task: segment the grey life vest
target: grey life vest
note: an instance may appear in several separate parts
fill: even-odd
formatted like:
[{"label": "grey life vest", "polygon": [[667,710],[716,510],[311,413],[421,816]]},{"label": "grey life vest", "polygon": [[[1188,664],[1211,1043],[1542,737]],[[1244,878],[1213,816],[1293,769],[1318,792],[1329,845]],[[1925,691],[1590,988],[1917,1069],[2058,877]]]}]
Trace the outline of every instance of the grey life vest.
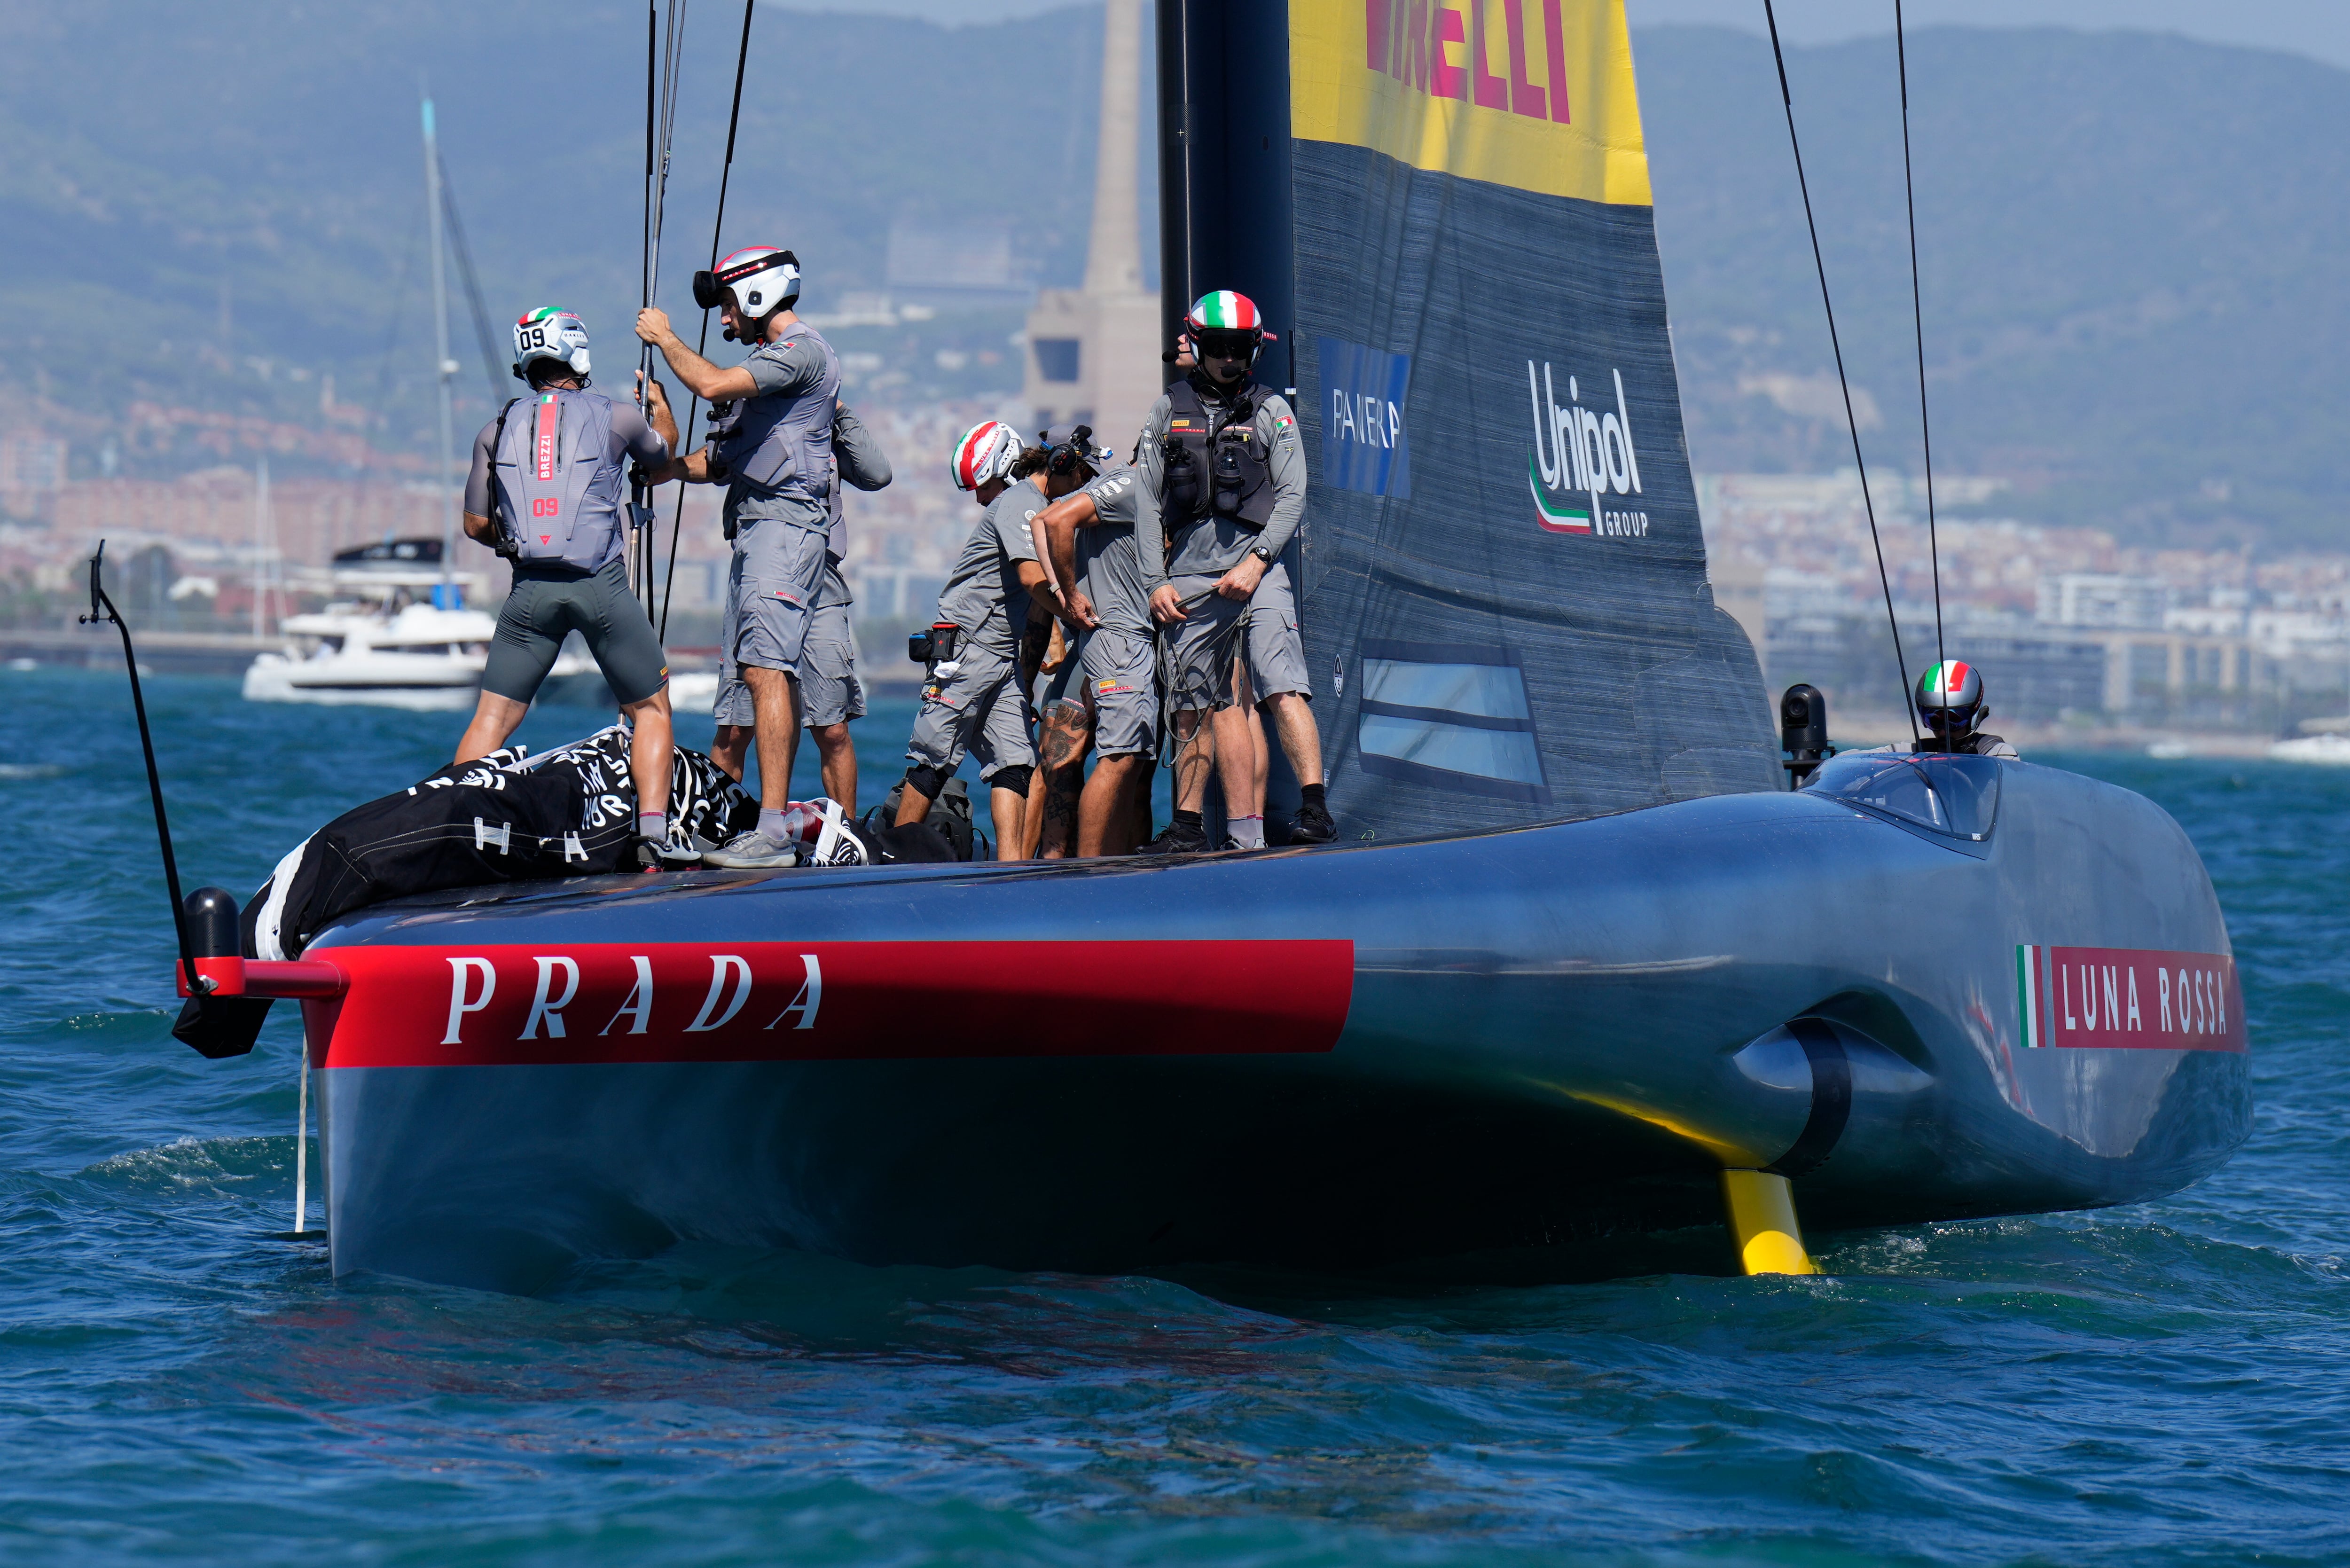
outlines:
[{"label": "grey life vest", "polygon": [[1226,516],[1248,527],[1261,529],[1270,517],[1275,498],[1270,477],[1270,455],[1254,428],[1255,414],[1271,389],[1254,382],[1246,383],[1223,408],[1227,420],[1211,440],[1209,410],[1188,377],[1167,388],[1171,419],[1162,443],[1165,499],[1171,524],[1179,524],[1212,516]]},{"label": "grey life vest", "polygon": [[735,400],[722,412],[714,409],[711,427],[716,456],[728,479],[770,494],[795,496],[827,508],[833,472],[831,458],[832,431],[840,378],[838,357],[821,336],[804,323],[795,323],[773,347],[807,341],[820,352],[824,369],[818,384],[792,396],[760,396]]},{"label": "grey life vest", "polygon": [[548,389],[511,401],[504,410],[493,457],[493,493],[500,515],[494,520],[513,543],[513,558],[521,563],[566,564],[584,571],[594,569],[612,554],[621,524],[624,463],[610,454],[611,400],[583,390]]}]

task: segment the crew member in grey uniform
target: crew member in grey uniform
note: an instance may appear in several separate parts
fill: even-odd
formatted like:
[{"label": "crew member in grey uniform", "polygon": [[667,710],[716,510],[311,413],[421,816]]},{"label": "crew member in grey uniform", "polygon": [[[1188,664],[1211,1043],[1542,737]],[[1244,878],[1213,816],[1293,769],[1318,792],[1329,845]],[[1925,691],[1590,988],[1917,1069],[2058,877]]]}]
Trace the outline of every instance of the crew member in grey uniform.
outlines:
[{"label": "crew member in grey uniform", "polygon": [[463,502],[464,531],[512,562],[513,584],[499,614],[474,716],[459,744],[455,762],[470,762],[501,747],[522,721],[570,631],[579,631],[633,730],[629,769],[638,792],[639,867],[660,869],[669,837],[667,817],[673,745],[665,657],[646,612],[629,589],[624,559],[623,497],[629,460],[651,472],[666,470],[678,432],[659,381],[649,383],[647,412],[588,389],[591,362],[587,328],[577,316],[548,306],[525,314],[514,327],[515,375],[531,387],[531,395],[512,400],[477,435]]},{"label": "crew member in grey uniform", "polygon": [[921,821],[966,754],[975,754],[987,785],[999,858],[1017,857],[1024,841],[1025,808],[1035,762],[1017,669],[1018,640],[1025,630],[1032,595],[1043,595],[1055,615],[1066,614],[1036,556],[1030,524],[1050,501],[1083,483],[1092,470],[1074,462],[1053,473],[1053,451],[1024,447],[1015,430],[991,420],[972,428],[960,440],[951,461],[951,479],[985,508],[940,597],[927,680],[908,748],[909,768],[897,818],[898,825]]},{"label": "crew member in grey uniform", "polygon": [[[1141,476],[1136,536],[1151,611],[1167,646],[1168,696],[1179,740],[1174,821],[1149,847],[1155,852],[1193,853],[1208,847],[1201,817],[1210,763],[1215,761],[1230,809],[1249,799],[1253,769],[1246,713],[1232,702],[1232,665],[1244,653],[1253,689],[1300,782],[1304,802],[1288,835],[1292,843],[1322,843],[1336,836],[1326,805],[1319,742],[1291,584],[1279,558],[1304,513],[1307,472],[1294,414],[1284,399],[1250,378],[1264,337],[1258,311],[1247,297],[1228,290],[1203,296],[1184,323],[1197,366],[1159,398],[1146,421],[1137,452]],[[1232,630],[1244,611],[1249,618],[1244,639]]]},{"label": "crew member in grey uniform", "polygon": [[[855,816],[858,766],[847,724],[866,713],[864,691],[857,669],[857,646],[851,618],[852,595],[842,570],[847,545],[842,483],[869,492],[887,487],[894,477],[889,461],[861,421],[845,403],[839,403],[833,421],[826,567],[807,633],[800,682],[804,724],[816,742],[826,794]],[[709,755],[738,782],[742,777],[755,732],[755,713],[749,689],[725,650],[734,644],[734,607],[731,594],[723,612],[720,681],[713,710],[718,725]]]},{"label": "crew member in grey uniform", "polygon": [[1964,753],[2016,759],[2020,753],[2001,736],[1981,732],[1979,727],[1991,712],[1981,671],[1968,662],[1954,659],[1939,661],[1922,674],[1916,689],[1916,709],[1927,732],[1911,749],[1917,753]]},{"label": "crew member in grey uniform", "polygon": [[1057,578],[1066,588],[1069,615],[1085,632],[1078,671],[1097,762],[1079,797],[1076,854],[1081,857],[1130,853],[1148,834],[1149,794],[1157,748],[1159,703],[1151,617],[1135,530],[1141,481],[1135,467],[1112,460],[1085,487],[1052,504],[1037,519]]},{"label": "crew member in grey uniform", "polygon": [[798,857],[783,827],[804,706],[801,680],[812,618],[825,575],[830,524],[831,448],[839,383],[838,359],[829,345],[791,308],[800,291],[800,268],[792,252],[754,245],[732,254],[714,269],[693,277],[697,303],[721,311],[727,338],[756,345],[742,366],[722,369],[682,342],[661,310],[640,311],[636,334],[659,349],[682,383],[712,404],[712,440],[703,450],[677,459],[664,477],[727,484],[723,522],[733,548],[728,591],[732,618],[724,650],[751,693],[761,774],[759,823],[703,857],[707,865],[742,868],[788,867]]}]

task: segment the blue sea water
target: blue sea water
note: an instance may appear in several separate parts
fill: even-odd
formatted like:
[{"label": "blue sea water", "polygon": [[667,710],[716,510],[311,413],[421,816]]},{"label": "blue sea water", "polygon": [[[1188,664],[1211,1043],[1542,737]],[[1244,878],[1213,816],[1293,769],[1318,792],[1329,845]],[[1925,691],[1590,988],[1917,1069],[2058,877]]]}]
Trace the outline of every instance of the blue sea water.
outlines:
[{"label": "blue sea water", "polygon": [[[434,1563],[2350,1563],[2350,773],[2262,763],[2068,759],[2163,804],[2198,843],[2229,913],[2255,1048],[2256,1131],[2231,1166],[2191,1190],[2124,1210],[1813,1237],[1827,1277],[1746,1281],[1665,1272],[1604,1284],[1390,1294],[1322,1280],[1112,1278],[853,1267],[797,1255],[701,1248],[584,1271],[552,1295],[524,1300],[328,1273],[323,1247],[290,1240],[297,1039],[281,1017],[251,1057],[208,1064],[169,1039],[171,943],[127,691],[119,670],[0,675],[12,725],[0,772],[10,851],[0,863],[0,1561]],[[291,842],[347,805],[411,782],[447,756],[457,717],[244,705],[229,681],[159,678],[149,685],[186,876],[247,892]],[[861,725],[868,800],[896,774],[902,710]],[[542,745],[596,726],[591,711],[542,710],[523,737]]]}]

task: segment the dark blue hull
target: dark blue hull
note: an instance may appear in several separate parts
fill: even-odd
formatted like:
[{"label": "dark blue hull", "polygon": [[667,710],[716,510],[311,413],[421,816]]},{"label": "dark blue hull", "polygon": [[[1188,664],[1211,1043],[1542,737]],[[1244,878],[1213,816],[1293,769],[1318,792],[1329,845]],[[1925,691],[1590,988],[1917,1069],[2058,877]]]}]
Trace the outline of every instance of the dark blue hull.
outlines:
[{"label": "dark blue hull", "polygon": [[[889,952],[913,983],[942,944],[993,941],[1032,966],[1002,985],[790,1059],[792,1019],[721,1059],[696,1059],[693,1030],[656,1019],[628,1060],[590,1060],[609,1000],[567,1039],[488,1051],[435,1043],[444,1003],[436,992],[414,1065],[338,1065],[400,1059],[400,1041],[351,1053],[365,997],[314,1012],[335,1268],[526,1290],[583,1256],[646,1253],[681,1237],[801,1247],[861,1261],[1109,1272],[1210,1262],[1345,1271],[1408,1267],[1466,1276],[1588,1272],[1590,1240],[1718,1222],[1720,1170],[1783,1164],[1805,1222],[1820,1229],[2112,1204],[2175,1189],[2221,1164],[2249,1129],[2248,1056],[2240,1049],[2049,1045],[2027,1009],[2018,953],[2088,949],[2225,957],[2228,937],[2201,863],[2171,819],[2137,795],[2052,769],[2007,764],[1996,830],[1984,843],[1952,842],[1814,794],[1726,795],[1575,823],[1395,845],[1139,861],[611,878],[423,899],[372,910],[320,938],[308,956],[358,962],[357,948],[413,949],[418,975],[444,976],[469,948],[551,953],[657,944],[702,956],[760,943]],[[1125,973],[1118,981],[1209,999],[1213,1023],[1151,1032],[1169,1004],[1126,1002],[1037,944],[1128,941],[1120,966],[1196,963],[1200,937],[1295,944],[1303,967],[1347,942],[1327,1037],[1278,971]],[[836,979],[823,1004],[855,1021],[853,982]]]}]

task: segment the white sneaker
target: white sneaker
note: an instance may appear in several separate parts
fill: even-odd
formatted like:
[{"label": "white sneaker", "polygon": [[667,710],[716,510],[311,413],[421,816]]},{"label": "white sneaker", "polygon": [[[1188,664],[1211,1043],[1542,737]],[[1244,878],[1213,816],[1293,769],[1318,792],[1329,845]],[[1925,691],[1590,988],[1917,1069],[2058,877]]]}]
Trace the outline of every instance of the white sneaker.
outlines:
[{"label": "white sneaker", "polygon": [[790,868],[799,864],[800,853],[797,845],[775,843],[754,827],[738,834],[722,846],[702,856],[702,865],[718,868],[748,869]]}]

